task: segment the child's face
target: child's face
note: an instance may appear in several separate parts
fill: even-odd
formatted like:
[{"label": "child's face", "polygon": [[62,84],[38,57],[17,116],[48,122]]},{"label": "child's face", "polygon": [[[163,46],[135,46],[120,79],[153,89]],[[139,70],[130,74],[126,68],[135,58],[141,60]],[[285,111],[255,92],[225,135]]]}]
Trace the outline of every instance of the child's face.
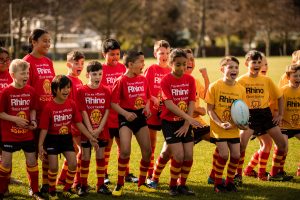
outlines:
[{"label": "child's face", "polygon": [[138,58],[138,59],[131,63],[130,61],[129,65],[130,64],[128,69],[129,69],[131,73],[132,73],[136,76],[143,73],[143,71],[142,71],[145,65],[144,62],[144,56],[142,55],[141,54]]},{"label": "child's face", "polygon": [[265,57],[264,56],[262,60],[260,74],[266,76],[268,69],[268,65],[267,61]]},{"label": "child's face", "polygon": [[239,71],[239,67],[238,63],[237,63],[233,61],[228,61],[227,63],[222,66],[222,72],[224,73],[224,77],[226,77],[226,80],[233,81],[238,77]]},{"label": "child's face", "polygon": [[185,72],[187,68],[187,65],[188,59],[184,57],[176,57],[172,63],[171,61],[172,70],[173,68],[172,73],[174,76],[179,78],[182,77]]},{"label": "child's face", "polygon": [[48,53],[50,46],[51,42],[50,35],[47,33],[44,34],[40,37],[39,37],[37,41],[33,41],[33,49],[42,55],[46,55]]},{"label": "child's face", "polygon": [[300,85],[300,70],[298,70],[294,73],[291,73],[289,79],[290,85],[295,88],[298,88]]},{"label": "child's face", "polygon": [[17,88],[22,88],[26,85],[29,78],[29,68],[28,68],[24,70],[22,70],[22,69],[18,67],[16,72],[13,72],[12,75],[13,80]]},{"label": "child's face", "polygon": [[61,102],[62,101],[68,100],[67,99],[70,93],[71,89],[70,84],[68,84],[68,85],[61,89],[58,88],[56,92],[56,96],[55,98]]},{"label": "child's face", "polygon": [[113,50],[109,50],[107,53],[103,54],[103,55],[105,59],[105,63],[108,65],[112,66],[116,66],[120,59],[120,49],[117,49]]},{"label": "child's face", "polygon": [[170,52],[170,48],[169,48],[162,47],[158,48],[156,52],[155,51],[154,55],[157,60],[158,64],[163,66],[168,64],[168,60]]},{"label": "child's face", "polygon": [[87,77],[92,87],[97,88],[99,87],[102,79],[103,71],[101,70],[97,70],[99,71],[95,71],[87,73]]},{"label": "child's face", "polygon": [[260,72],[262,64],[262,60],[260,58],[257,60],[252,60],[246,61],[246,65],[248,66],[248,73],[249,71],[252,75],[256,75]]},{"label": "child's face", "polygon": [[75,76],[76,76],[76,77],[80,75],[84,67],[84,58],[82,58],[77,61],[74,60],[72,61],[67,62],[67,66],[69,69],[69,71],[70,75]]},{"label": "child's face", "polygon": [[10,58],[8,54],[4,52],[3,52],[1,53],[0,54],[0,72],[3,72],[8,70],[10,63]]},{"label": "child's face", "polygon": [[193,71],[195,66],[195,63],[193,54],[189,53],[187,53],[188,60],[187,61],[187,66],[186,73],[188,74],[192,74]]}]

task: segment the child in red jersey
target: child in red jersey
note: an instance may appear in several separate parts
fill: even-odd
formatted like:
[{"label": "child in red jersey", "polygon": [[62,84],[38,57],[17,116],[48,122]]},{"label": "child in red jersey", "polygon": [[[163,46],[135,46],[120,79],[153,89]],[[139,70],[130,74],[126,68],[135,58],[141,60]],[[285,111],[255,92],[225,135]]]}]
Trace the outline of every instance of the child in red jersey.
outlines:
[{"label": "child in red jersey", "polygon": [[[70,93],[69,98],[74,99],[72,100],[76,101],[77,91],[83,84],[79,77],[84,67],[84,63],[85,57],[83,53],[78,51],[72,51],[67,54],[67,61],[66,66],[67,64],[68,72],[67,77],[71,80],[72,84],[71,92]],[[81,154],[80,139],[81,135],[75,124],[72,124],[71,129],[71,133],[72,133],[75,151],[77,155],[77,171],[75,176],[74,181],[73,187],[78,190],[80,185],[80,172]],[[66,177],[68,168],[66,160],[65,159],[62,169],[61,173],[58,179],[58,184],[65,184]]]},{"label": "child in red jersey", "polygon": [[0,167],[0,198],[2,199],[5,191],[7,191],[12,167],[12,157],[13,153],[22,149],[24,152],[26,159],[26,165],[30,186],[33,192],[32,197],[36,199],[45,199],[38,190],[38,164],[36,159],[34,137],[32,130],[37,129],[36,114],[36,96],[33,88],[27,85],[27,83],[29,76],[29,63],[20,59],[15,59],[10,65],[9,72],[13,80],[13,83],[4,89],[3,89],[0,102],[1,105],[0,110],[2,137],[2,143],[1,147],[3,151],[2,154],[2,161]]},{"label": "child in red jersey", "polygon": [[152,178],[153,169],[154,165],[154,154],[156,145],[157,135],[157,131],[161,131],[161,121],[159,117],[161,110],[161,103],[162,105],[161,96],[161,90],[160,83],[162,78],[167,74],[171,72],[171,68],[168,65],[168,59],[170,51],[170,46],[168,42],[164,40],[160,40],[155,42],[154,47],[154,56],[158,62],[150,66],[145,70],[145,77],[147,78],[152,97],[152,101],[150,102],[151,116],[147,119],[147,123],[149,128],[151,143],[152,154],[151,157],[151,163],[148,172],[148,179]]},{"label": "child in red jersey", "polygon": [[[103,77],[101,83],[107,86],[112,90],[115,80],[126,72],[126,67],[119,62],[120,58],[120,44],[114,39],[106,39],[102,44],[102,54],[105,59],[105,63],[103,65]],[[105,184],[109,184],[110,182],[107,171],[108,171],[108,165],[110,157],[110,153],[114,137],[118,147],[118,152],[120,151],[119,130],[118,118],[118,114],[114,109],[110,109],[108,120],[108,125],[110,137],[108,145],[105,148],[105,163],[106,161],[105,168]],[[132,182],[137,183],[138,179],[131,173],[129,173],[129,166],[128,166],[125,173],[125,182]]]},{"label": "child in red jersey", "polygon": [[68,169],[66,183],[64,186],[62,195],[66,198],[69,198],[74,195],[71,189],[76,170],[76,156],[73,145],[71,130],[71,123],[75,123],[77,127],[90,141],[95,148],[98,148],[97,140],[93,136],[85,127],[82,123],[82,119],[74,101],[67,97],[70,95],[71,81],[67,76],[61,75],[57,75],[53,80],[51,84],[51,89],[54,99],[45,106],[42,113],[40,123],[40,128],[41,130],[39,140],[39,155],[42,161],[44,159],[44,155],[47,154],[49,162],[49,169],[48,174],[50,199],[57,199],[56,188],[56,181],[58,169],[58,154],[63,153],[68,163]]},{"label": "child in red jersey", "polygon": [[[52,100],[51,89],[51,82],[55,75],[53,66],[53,62],[46,56],[49,50],[51,42],[50,35],[47,30],[41,29],[34,29],[31,33],[29,37],[29,43],[31,47],[30,53],[26,55],[23,59],[29,63],[30,63],[29,76],[28,84],[33,87],[34,87],[37,94],[38,101],[37,116],[37,121],[39,125],[40,114],[42,110],[47,103]],[[40,190],[43,193],[47,193],[49,185],[48,184],[47,174],[48,168],[48,162],[45,158],[42,164],[42,186]],[[38,143],[39,128],[34,131],[36,143]]]},{"label": "child in red jersey", "polygon": [[186,185],[186,181],[193,163],[193,151],[194,141],[191,130],[191,125],[197,127],[203,127],[200,123],[192,117],[195,105],[196,92],[195,81],[193,77],[185,73],[187,65],[187,56],[183,49],[175,49],[170,53],[169,63],[172,68],[172,72],[164,77],[161,82],[163,104],[161,116],[162,122],[162,129],[164,137],[172,156],[170,173],[171,173],[170,183],[169,185],[170,189],[169,193],[172,197],[178,195],[179,193],[187,195],[194,195],[194,192],[188,189]]},{"label": "child in red jersey", "polygon": [[[96,61],[90,61],[87,66],[87,72],[86,76],[88,79],[88,84],[83,86],[79,88],[77,93],[78,105],[80,111],[85,125],[90,132],[93,133],[94,137],[98,139],[98,144],[100,148],[95,152],[96,160],[97,188],[97,192],[101,194],[109,195],[112,193],[109,189],[104,183],[105,172],[104,167],[105,169],[104,148],[108,145],[109,136],[107,122],[110,106],[110,98],[111,96],[109,88],[101,84],[102,74],[102,64]],[[89,172],[89,168],[91,156],[91,145],[87,138],[83,134],[81,137],[82,158],[81,163],[81,186],[78,193],[79,196],[85,196],[88,192],[88,185],[87,180]]]},{"label": "child in red jersey", "polygon": [[145,119],[151,115],[149,106],[151,97],[148,85],[147,80],[144,76],[140,75],[144,66],[144,56],[142,52],[130,51],[124,57],[124,62],[127,69],[126,73],[116,80],[112,93],[112,100],[111,105],[113,109],[119,113],[120,141],[120,152],[118,162],[118,182],[112,194],[114,196],[122,196],[123,192],[125,170],[128,164],[131,151],[131,142],[132,134],[135,135],[141,150],[142,158],[140,162],[140,173],[138,183],[138,190],[141,191],[151,192],[155,191],[154,189],[149,187],[145,182],[148,168],[149,168],[151,155],[151,150],[149,130]]}]

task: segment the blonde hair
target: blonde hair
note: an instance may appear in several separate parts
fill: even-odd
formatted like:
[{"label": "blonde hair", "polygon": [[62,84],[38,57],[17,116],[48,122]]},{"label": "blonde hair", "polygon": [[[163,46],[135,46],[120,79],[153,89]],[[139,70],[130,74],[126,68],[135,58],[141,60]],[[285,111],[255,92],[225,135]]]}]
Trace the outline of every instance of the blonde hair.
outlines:
[{"label": "blonde hair", "polygon": [[300,50],[297,50],[293,52],[292,55],[292,63],[296,63],[299,59],[300,61]]},{"label": "blonde hair", "polygon": [[10,64],[9,69],[9,73],[15,73],[19,70],[23,70],[21,71],[25,70],[30,67],[30,64],[24,60],[20,59],[14,59]]}]

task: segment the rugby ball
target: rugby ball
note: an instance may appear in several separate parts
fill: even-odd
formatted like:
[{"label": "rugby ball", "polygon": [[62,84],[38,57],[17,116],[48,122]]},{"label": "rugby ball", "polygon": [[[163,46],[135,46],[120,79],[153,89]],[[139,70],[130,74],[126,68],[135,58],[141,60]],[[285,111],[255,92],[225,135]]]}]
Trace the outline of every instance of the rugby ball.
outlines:
[{"label": "rugby ball", "polygon": [[231,108],[231,117],[233,121],[236,125],[247,125],[249,120],[249,109],[247,105],[244,101],[240,100],[236,100],[232,103]]}]

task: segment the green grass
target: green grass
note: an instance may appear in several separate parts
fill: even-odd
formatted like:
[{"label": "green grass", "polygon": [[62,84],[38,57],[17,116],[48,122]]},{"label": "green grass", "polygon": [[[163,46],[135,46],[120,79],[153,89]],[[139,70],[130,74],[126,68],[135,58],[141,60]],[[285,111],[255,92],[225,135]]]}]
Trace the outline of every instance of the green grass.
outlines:
[{"label": "green grass", "polygon": [[[237,193],[216,194],[213,190],[213,186],[207,184],[207,179],[211,168],[212,156],[215,146],[207,142],[201,142],[194,147],[194,162],[187,184],[197,193],[196,197],[187,197],[181,196],[176,198],[187,199],[252,199],[295,199],[299,198],[300,192],[300,177],[295,177],[293,181],[289,182],[264,182],[251,178],[244,177],[244,183]],[[169,168],[168,164],[161,176],[160,183],[160,187],[157,192],[152,194],[137,192],[137,184],[125,183],[125,195],[120,199],[171,199],[168,194]],[[27,179],[24,156],[22,152],[17,152],[14,155],[12,176],[20,179],[26,184],[19,186],[10,185],[10,189],[13,196],[7,199],[29,199],[27,192]],[[299,140],[294,138],[289,140],[289,155],[288,153],[285,169],[289,175],[295,175],[297,167],[297,163],[300,162],[299,144]],[[195,77],[201,78],[197,69],[203,66],[207,68],[211,82],[222,76],[218,66],[220,58],[207,58],[196,60],[197,67],[194,72]],[[273,57],[268,59],[270,68],[269,75],[277,83],[285,68],[290,62],[290,57]],[[141,156],[139,148],[135,139],[133,139],[132,146],[132,151],[130,163],[131,172],[138,176],[139,168],[139,163]],[[117,150],[114,143],[109,168],[110,178],[113,184],[110,187],[112,190],[115,185],[117,178]],[[246,152],[245,165],[247,164],[251,156],[259,147],[258,140],[250,141]],[[96,183],[95,168],[95,159],[92,159],[89,180],[89,182],[94,188]],[[55,62],[56,74],[65,74],[67,70],[63,62]],[[164,140],[162,135],[159,131],[158,136],[157,148],[155,152],[155,159],[158,156]],[[86,198],[91,199],[113,199],[115,198],[99,195],[94,191]],[[244,59],[240,57],[240,74],[246,73],[246,67],[244,67]],[[146,59],[146,66],[155,62],[153,59]],[[271,166],[271,155],[267,167],[268,172]],[[81,78],[85,82],[85,73],[82,73]],[[63,157],[59,160],[62,164]]]}]

